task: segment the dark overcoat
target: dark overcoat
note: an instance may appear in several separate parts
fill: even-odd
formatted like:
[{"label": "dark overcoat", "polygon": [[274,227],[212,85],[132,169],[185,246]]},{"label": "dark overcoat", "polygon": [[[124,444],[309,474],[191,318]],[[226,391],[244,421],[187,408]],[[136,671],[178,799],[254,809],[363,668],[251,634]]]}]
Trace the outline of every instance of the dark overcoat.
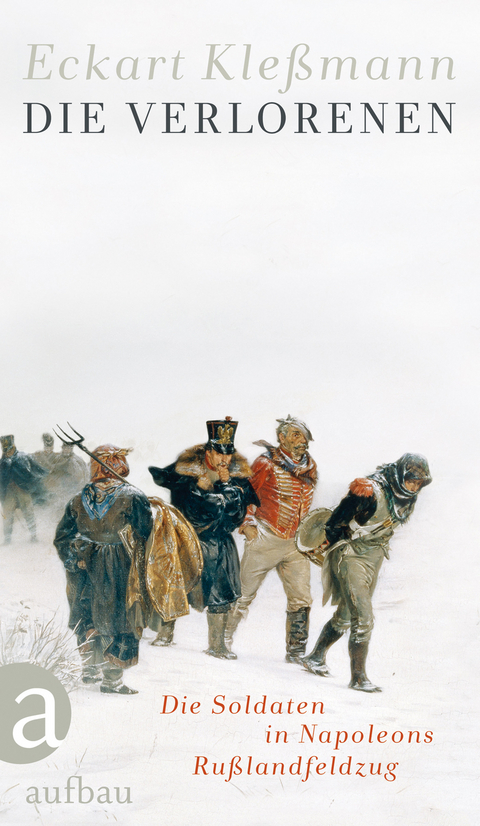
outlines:
[{"label": "dark overcoat", "polygon": [[[214,473],[209,473],[205,461],[205,445],[200,445],[183,452],[176,462],[165,468],[152,467],[148,468],[156,484],[171,491],[171,503],[176,506],[195,529],[200,540],[204,563],[201,582],[202,586],[203,604],[212,612],[223,612],[241,596],[240,569],[238,553],[232,532],[243,523],[249,505],[259,505],[259,500],[249,480],[252,472],[246,460],[235,451],[229,468],[230,479],[222,483]],[[199,476],[210,476],[210,487],[207,491],[198,486]]]},{"label": "dark overcoat", "polygon": [[48,496],[43,483],[43,479],[49,473],[31,455],[17,451],[9,457],[3,455],[0,460],[0,501],[4,502],[6,497],[9,484],[12,482],[20,488],[30,494],[34,503],[40,505],[46,502]]},{"label": "dark overcoat", "polygon": [[[126,592],[131,560],[119,534],[127,525],[131,526],[135,539],[144,545],[152,529],[153,520],[149,501],[143,492],[128,484],[121,484],[113,488],[112,492],[107,498],[95,484],[89,484],[67,504],[64,515],[57,528],[54,544],[67,570],[67,594],[70,605],[70,617],[69,626],[76,630],[80,643],[92,628],[104,638],[106,643],[106,658],[123,666],[134,665],[138,657],[138,642],[128,621],[126,613]],[[85,562],[86,568],[82,569],[77,566],[80,559]]]}]

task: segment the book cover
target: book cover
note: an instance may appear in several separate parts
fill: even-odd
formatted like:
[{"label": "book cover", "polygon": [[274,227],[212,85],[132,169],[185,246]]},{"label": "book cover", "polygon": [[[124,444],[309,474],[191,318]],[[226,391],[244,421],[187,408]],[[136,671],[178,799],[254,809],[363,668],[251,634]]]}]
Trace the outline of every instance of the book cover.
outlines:
[{"label": "book cover", "polygon": [[[57,724],[43,757],[22,740],[15,755],[9,747],[13,720],[8,710],[27,687],[4,669],[11,661],[30,662],[45,640],[44,656],[69,644],[66,574],[52,541],[62,509],[34,506],[36,543],[27,511],[16,503],[11,542],[1,547],[2,762],[0,812],[8,825],[104,823],[286,826],[293,822],[367,826],[473,826],[479,819],[476,799],[478,638],[477,239],[478,214],[476,5],[470,2],[309,2],[179,3],[7,1],[2,42],[2,436],[13,435],[18,450],[30,455],[43,450],[42,433],[54,436],[54,454],[62,452],[57,428],[79,430],[89,451],[106,443],[129,449],[130,481],[149,496],[169,497],[155,485],[147,467],[171,465],[184,450],[207,441],[206,421],[230,417],[239,422],[234,445],[250,464],[265,449],[254,442],[276,443],[277,420],[297,416],[314,436],[308,448],[319,469],[311,508],[335,508],[354,481],[409,452],[427,456],[433,483],[420,492],[413,517],[395,533],[373,597],[374,621],[367,672],[382,692],[352,691],[347,634],[328,651],[329,679],[285,660],[287,598],[275,567],[262,584],[234,638],[235,661],[207,656],[207,615],[193,610],[177,621],[173,646],[152,646],[156,631],[144,631],[137,664],[124,674],[138,695],[106,697],[97,686],[78,684],[56,701]],[[321,569],[312,565],[309,652],[335,609],[322,603]],[[236,531],[235,539],[241,557],[245,539]],[[23,737],[36,737],[25,723]],[[3,503],[3,528],[10,517]]]}]

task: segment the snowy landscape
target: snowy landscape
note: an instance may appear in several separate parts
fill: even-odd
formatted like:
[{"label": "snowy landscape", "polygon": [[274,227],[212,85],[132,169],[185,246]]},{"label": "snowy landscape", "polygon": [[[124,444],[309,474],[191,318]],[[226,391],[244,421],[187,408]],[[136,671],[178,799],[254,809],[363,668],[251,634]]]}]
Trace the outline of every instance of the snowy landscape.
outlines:
[{"label": "snowy landscape", "polygon": [[[374,599],[376,622],[368,664],[369,676],[381,685],[384,693],[370,695],[348,689],[349,663],[345,638],[329,651],[332,679],[320,678],[284,661],[285,598],[276,572],[271,572],[234,640],[238,661],[229,662],[206,656],[206,616],[194,612],[178,621],[173,647],[152,647],[153,632],[146,632],[140,647],[140,664],[125,673],[125,681],[140,692],[130,697],[100,695],[98,687],[81,686],[71,692],[72,722],[67,739],[48,759],[24,766],[3,764],[1,798],[2,821],[9,824],[118,823],[135,826],[153,822],[181,826],[190,821],[207,826],[277,823],[283,826],[298,818],[308,823],[313,813],[331,826],[342,826],[353,819],[360,826],[377,823],[375,811],[382,811],[382,824],[421,823],[430,826],[473,826],[476,822],[476,785],[478,642],[478,619],[475,606],[478,559],[471,535],[473,520],[463,526],[466,532],[453,549],[439,517],[446,507],[466,513],[472,492],[457,486],[452,500],[448,479],[440,479],[422,494],[412,521],[394,536],[391,559],[384,563]],[[52,618],[62,633],[68,616],[63,568],[42,527],[40,544],[31,544],[17,522],[15,543],[2,549],[2,624],[21,614],[27,624]],[[332,610],[321,606],[320,570],[312,565],[313,603],[309,647]],[[267,732],[286,731],[287,743],[267,743]],[[70,780],[72,803],[66,803],[68,778],[81,778],[83,803],[78,799],[78,780]],[[255,714],[252,707],[266,695],[266,713]],[[285,765],[285,775],[272,775],[273,762]],[[407,743],[408,731],[419,731],[421,742]],[[318,743],[319,732],[331,731],[331,743]],[[268,712],[272,703],[282,703],[283,715]],[[227,779],[231,760],[238,757],[236,774]],[[213,775],[213,763],[224,764],[224,775]],[[304,780],[306,762],[313,754],[311,774]],[[324,775],[314,774],[319,761],[327,764]],[[383,743],[374,740],[381,731],[388,733]],[[200,703],[196,715],[189,710],[193,702]],[[311,715],[313,702],[324,704]],[[455,556],[461,547],[461,565]],[[304,701],[303,714],[295,710]]]}]

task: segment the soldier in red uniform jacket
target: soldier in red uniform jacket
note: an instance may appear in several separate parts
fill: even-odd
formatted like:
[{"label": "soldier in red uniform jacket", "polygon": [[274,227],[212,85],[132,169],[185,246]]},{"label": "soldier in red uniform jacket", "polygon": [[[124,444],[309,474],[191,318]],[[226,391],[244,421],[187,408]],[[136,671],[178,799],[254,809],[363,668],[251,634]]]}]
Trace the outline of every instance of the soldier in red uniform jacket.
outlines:
[{"label": "soldier in red uniform jacket", "polygon": [[241,564],[241,596],[229,614],[225,639],[230,645],[239,621],[248,613],[248,608],[269,571],[276,568],[282,582],[287,598],[286,645],[286,662],[298,662],[305,651],[308,634],[308,624],[311,601],[309,563],[297,550],[294,541],[295,533],[300,521],[309,511],[317,478],[316,464],[307,451],[312,435],[305,423],[295,417],[278,420],[277,435],[279,445],[275,447],[264,441],[254,443],[266,448],[266,452],[257,458],[252,466],[253,475],[250,480],[260,500],[260,506],[251,506],[240,530],[245,536],[245,549]]}]

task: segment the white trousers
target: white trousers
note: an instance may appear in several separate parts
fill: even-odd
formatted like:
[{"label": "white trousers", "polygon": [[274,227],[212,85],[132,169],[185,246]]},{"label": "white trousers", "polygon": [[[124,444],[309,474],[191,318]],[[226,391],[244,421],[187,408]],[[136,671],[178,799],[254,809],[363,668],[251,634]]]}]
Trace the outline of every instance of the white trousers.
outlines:
[{"label": "white trousers", "polygon": [[246,542],[240,568],[241,582],[241,597],[237,602],[234,610],[244,617],[259,588],[269,571],[275,568],[281,580],[287,599],[287,611],[294,612],[311,605],[312,601],[310,589],[310,562],[298,552],[293,539],[285,539],[277,536],[263,523],[258,523],[258,538]]}]

